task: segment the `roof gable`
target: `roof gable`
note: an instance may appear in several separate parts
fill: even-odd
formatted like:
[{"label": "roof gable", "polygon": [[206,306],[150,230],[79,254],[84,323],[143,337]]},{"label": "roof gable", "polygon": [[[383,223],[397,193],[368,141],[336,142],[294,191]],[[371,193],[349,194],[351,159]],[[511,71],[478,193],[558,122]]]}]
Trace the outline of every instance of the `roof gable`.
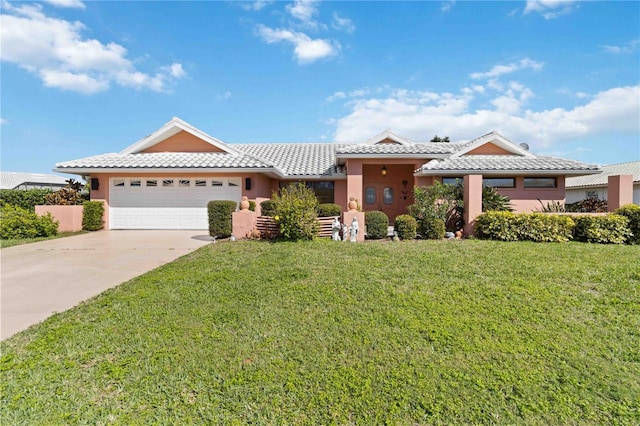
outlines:
[{"label": "roof gable", "polygon": [[[119,154],[132,154],[146,152],[224,152],[232,154],[237,154],[237,152],[222,141],[210,136],[182,120],[177,117],[173,117],[169,122],[156,131],[123,150]],[[180,151],[186,148],[191,149],[188,151]],[[202,149],[199,151],[194,151],[194,149]],[[199,138],[200,142],[194,140]]]},{"label": "roof gable", "polygon": [[390,144],[409,145],[413,145],[413,142],[405,138],[396,135],[388,129],[383,132],[374,136],[365,142],[364,141],[364,145]]},{"label": "roof gable", "polygon": [[451,156],[451,158],[461,157],[467,155],[508,155],[519,156],[527,158],[535,158],[535,155],[534,155],[522,147],[513,143],[508,139],[496,132],[491,132],[476,139],[470,142],[462,149]]},{"label": "roof gable", "polygon": [[183,130],[170,137],[141,151],[142,153],[163,152],[225,152],[219,147],[207,142],[196,136]]}]

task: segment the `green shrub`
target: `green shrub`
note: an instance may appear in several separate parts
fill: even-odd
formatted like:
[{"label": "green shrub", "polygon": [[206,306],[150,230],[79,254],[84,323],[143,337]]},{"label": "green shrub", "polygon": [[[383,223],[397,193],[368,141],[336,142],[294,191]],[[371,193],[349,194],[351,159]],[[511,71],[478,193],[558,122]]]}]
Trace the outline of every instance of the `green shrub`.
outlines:
[{"label": "green shrub", "polygon": [[478,238],[505,241],[563,242],[569,241],[572,237],[575,223],[571,217],[567,216],[537,213],[521,214],[516,214],[509,212],[504,212],[491,211],[476,217],[476,234]]},{"label": "green shrub", "polygon": [[482,191],[482,212],[495,211],[512,211],[510,199],[506,196],[499,194],[495,188],[484,185]]},{"label": "green shrub", "polygon": [[279,227],[280,234],[284,240],[292,241],[311,240],[318,234],[320,227],[317,217],[318,200],[313,191],[307,187],[304,183],[299,182],[280,189],[280,192],[273,195],[272,199],[275,210],[275,220]]},{"label": "green shrub", "polygon": [[594,243],[608,243],[619,244],[624,243],[631,234],[629,227],[629,220],[627,217],[615,214],[609,214],[605,216],[579,216],[574,218],[576,225],[574,229],[574,238],[579,241]]},{"label": "green shrub", "polygon": [[209,202],[207,206],[208,210],[209,230],[210,236],[214,237],[225,238],[231,236],[232,232],[232,213],[237,209],[237,202],[228,200],[215,200]]},{"label": "green shrub", "polygon": [[416,235],[417,229],[417,221],[410,215],[406,214],[395,217],[394,227],[397,232],[399,238],[403,240],[407,240],[414,239]]},{"label": "green shrub", "polygon": [[30,210],[11,205],[5,205],[0,210],[0,239],[19,239],[26,238],[47,237],[56,235],[58,231],[58,222],[54,220],[50,213],[44,216],[40,216]]},{"label": "green shrub", "polygon": [[519,236],[518,230],[519,222],[517,215],[510,212],[498,211],[492,211],[479,215],[476,219],[476,235],[478,238],[504,241],[517,241]]},{"label": "green shrub", "polygon": [[596,198],[587,198],[571,204],[566,204],[565,207],[567,212],[590,213],[606,213],[608,210],[608,202],[605,200],[600,200]]},{"label": "green shrub", "polygon": [[83,230],[91,231],[95,231],[99,230],[103,228],[104,203],[100,201],[86,201],[83,205],[83,213],[82,226]]},{"label": "green shrub", "polygon": [[452,230],[462,228],[462,185],[456,185],[442,184],[436,181],[434,184],[428,187],[414,187],[414,203],[408,207],[409,214],[416,219],[419,231],[422,227],[422,221],[428,218],[437,218],[442,219]]},{"label": "green shrub", "polygon": [[249,210],[251,211],[255,211],[256,207],[256,202],[252,200],[249,200]]},{"label": "green shrub", "polygon": [[318,217],[326,217],[341,216],[342,209],[340,205],[332,203],[324,203],[318,205]]},{"label": "green shrub", "polygon": [[272,200],[265,200],[260,203],[261,209],[261,215],[264,216],[268,216],[272,217],[275,216],[275,207]]},{"label": "green shrub", "polygon": [[4,190],[0,190],[0,199],[3,203],[23,208],[33,212],[35,212],[35,205],[46,205],[46,196],[52,193],[52,191],[48,189],[15,190]]},{"label": "green shrub", "polygon": [[384,212],[378,211],[365,211],[365,217],[366,239],[380,239],[384,238],[388,235],[388,231],[389,221],[387,216]]},{"label": "green shrub", "polygon": [[627,217],[629,220],[629,228],[632,235],[629,236],[628,241],[631,244],[640,244],[640,206],[633,204],[627,204],[617,209],[615,213],[619,215]]},{"label": "green shrub", "polygon": [[421,223],[419,228],[419,232],[423,239],[443,239],[445,235],[446,228],[445,221],[439,218],[425,218]]}]

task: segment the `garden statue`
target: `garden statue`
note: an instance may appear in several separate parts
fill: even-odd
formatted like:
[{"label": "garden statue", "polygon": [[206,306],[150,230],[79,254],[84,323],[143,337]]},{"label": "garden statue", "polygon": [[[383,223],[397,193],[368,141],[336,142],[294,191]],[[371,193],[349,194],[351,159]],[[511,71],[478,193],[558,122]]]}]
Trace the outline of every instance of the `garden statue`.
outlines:
[{"label": "garden statue", "polygon": [[342,228],[343,241],[347,241],[348,235],[348,228],[347,224],[344,224]]},{"label": "garden statue", "polygon": [[359,229],[358,222],[356,217],[353,217],[352,223],[350,229],[350,241],[352,242],[356,242],[357,240],[357,234]]},{"label": "garden statue", "polygon": [[332,226],[332,240],[336,241],[340,241],[340,237],[339,234],[342,227],[341,223],[340,222],[337,217],[333,219]]}]

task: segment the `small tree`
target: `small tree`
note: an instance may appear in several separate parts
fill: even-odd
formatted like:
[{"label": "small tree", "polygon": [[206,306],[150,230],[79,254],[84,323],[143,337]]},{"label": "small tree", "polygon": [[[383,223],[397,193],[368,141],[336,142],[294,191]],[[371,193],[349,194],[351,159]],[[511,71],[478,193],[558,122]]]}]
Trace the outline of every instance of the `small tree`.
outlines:
[{"label": "small tree", "polygon": [[319,224],[317,220],[317,216],[318,200],[313,191],[306,187],[305,183],[299,182],[281,189],[279,193],[273,193],[272,200],[275,212],[275,220],[279,227],[283,239],[291,241],[310,240],[314,238],[319,232]]},{"label": "small tree", "polygon": [[449,137],[447,136],[443,138],[441,138],[437,135],[435,135],[430,141],[430,142],[435,143],[449,143],[450,141]]},{"label": "small tree", "polygon": [[421,235],[426,231],[423,229],[424,221],[431,219],[439,219],[448,225],[448,229],[455,230],[461,228],[462,209],[463,203],[461,186],[442,184],[436,181],[434,184],[428,187],[418,187],[414,188],[414,195],[415,203],[408,208],[409,214],[415,218],[418,224],[418,231]]},{"label": "small tree", "polygon": [[47,205],[79,205],[83,204],[84,200],[83,194],[81,192],[84,186],[81,182],[76,181],[73,179],[69,179],[66,186],[57,191],[51,193],[46,196],[45,201]]}]

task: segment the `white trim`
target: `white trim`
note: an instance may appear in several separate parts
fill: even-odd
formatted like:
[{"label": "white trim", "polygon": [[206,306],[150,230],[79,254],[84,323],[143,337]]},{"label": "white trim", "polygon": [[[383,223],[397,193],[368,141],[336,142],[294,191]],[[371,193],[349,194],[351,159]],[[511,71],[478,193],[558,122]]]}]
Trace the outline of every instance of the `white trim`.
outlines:
[{"label": "white trim", "polygon": [[173,136],[181,131],[184,131],[220,149],[225,152],[238,155],[238,152],[222,141],[211,136],[198,129],[177,117],[173,117],[169,122],[156,131],[121,151],[120,154],[131,154],[143,151]]},{"label": "white trim", "polygon": [[496,132],[492,132],[478,138],[466,147],[452,154],[449,158],[455,158],[460,157],[473,150],[488,143],[491,143],[514,154],[528,158],[537,158],[534,154],[517,145],[508,139]]},{"label": "white trim", "polygon": [[390,139],[397,143],[401,145],[414,145],[414,142],[408,139],[399,136],[390,131],[390,129],[388,129],[374,136],[363,143],[365,145],[374,145],[379,143],[386,139]]},{"label": "white trim", "polygon": [[529,170],[523,169],[515,170],[462,170],[429,170],[425,171],[420,169],[414,173],[414,176],[450,176],[471,175],[494,176],[508,176],[513,175],[529,177],[534,176],[566,176],[585,175],[592,174],[594,171],[576,170]]}]

